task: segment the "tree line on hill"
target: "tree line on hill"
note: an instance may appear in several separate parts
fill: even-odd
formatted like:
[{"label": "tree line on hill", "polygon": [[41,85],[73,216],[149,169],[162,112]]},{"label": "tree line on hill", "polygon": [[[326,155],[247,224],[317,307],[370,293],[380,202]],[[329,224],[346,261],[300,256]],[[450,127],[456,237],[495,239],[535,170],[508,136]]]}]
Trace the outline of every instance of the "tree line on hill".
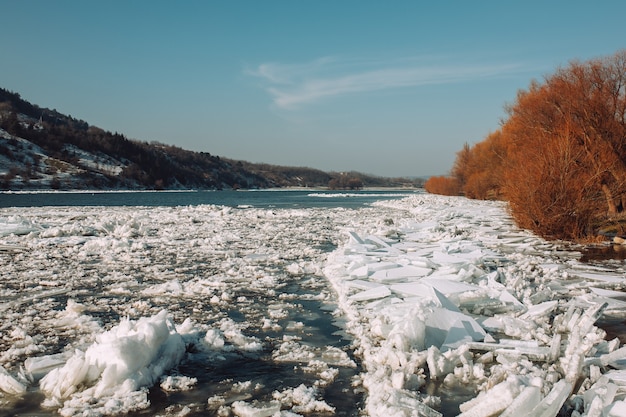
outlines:
[{"label": "tree line on hill", "polygon": [[[398,178],[386,178],[358,173],[328,173],[312,168],[285,167],[266,164],[256,164],[219,157],[206,152],[193,152],[171,145],[127,139],[123,134],[109,132],[53,110],[41,108],[25,100],[17,93],[0,88],[0,127],[16,138],[23,138],[42,149],[46,156],[80,168],[84,188],[107,189],[111,188],[146,189],[185,189],[260,188],[300,186],[360,189],[364,187],[388,187],[404,185],[419,186],[421,181]],[[36,175],[41,156],[33,154],[28,158],[18,155],[0,141],[0,154],[14,163],[7,174],[0,175],[0,189],[11,189],[15,183],[14,178],[19,175],[23,183]],[[113,172],[81,162],[76,150],[81,150],[124,165],[120,172]],[[51,186],[59,188],[58,180]]]},{"label": "tree line on hill", "polygon": [[466,145],[458,152],[449,176],[430,178],[425,184],[426,191],[454,196],[461,194],[474,199],[502,199],[508,201],[511,213],[518,225],[547,238],[578,240],[590,239],[600,233],[621,235],[625,233],[626,207],[626,49],[611,56],[585,61],[574,61],[545,78],[543,82],[533,81],[527,90],[519,91],[514,102],[506,107],[507,116],[500,128],[473,146]]}]

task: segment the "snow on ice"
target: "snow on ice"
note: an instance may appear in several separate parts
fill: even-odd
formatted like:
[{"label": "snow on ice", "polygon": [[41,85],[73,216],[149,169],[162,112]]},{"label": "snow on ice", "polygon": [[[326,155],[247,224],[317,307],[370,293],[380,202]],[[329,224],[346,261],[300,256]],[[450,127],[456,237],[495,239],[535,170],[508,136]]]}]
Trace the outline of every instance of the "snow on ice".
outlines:
[{"label": "snow on ice", "polygon": [[[421,194],[401,200],[380,202],[362,209],[235,209],[216,206],[172,207],[54,207],[0,209],[0,410],[10,410],[28,399],[39,398],[41,412],[50,415],[110,415],[149,409],[152,389],[179,395],[166,408],[150,410],[168,415],[294,416],[343,414],[377,416],[557,416],[609,416],[626,414],[626,347],[599,327],[599,320],[626,318],[623,267],[581,264],[578,253],[515,228],[503,204]],[[256,361],[268,363],[275,369],[289,368],[296,376],[280,386],[271,375],[211,380],[210,372]],[[314,325],[319,313],[306,305],[330,310],[351,341],[337,346]],[[349,413],[332,392],[340,388],[348,399],[363,391],[364,403],[354,402]],[[338,386],[344,372],[353,372],[351,382]]]}]

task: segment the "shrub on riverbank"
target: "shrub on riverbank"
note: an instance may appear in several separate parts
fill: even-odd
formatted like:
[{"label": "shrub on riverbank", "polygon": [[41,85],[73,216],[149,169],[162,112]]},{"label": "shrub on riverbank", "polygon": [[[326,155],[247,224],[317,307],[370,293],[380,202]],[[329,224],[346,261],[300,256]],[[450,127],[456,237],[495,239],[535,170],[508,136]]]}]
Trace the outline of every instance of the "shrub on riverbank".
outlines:
[{"label": "shrub on riverbank", "polygon": [[435,194],[446,195],[451,196],[458,195],[461,190],[460,184],[457,178],[450,176],[434,176],[436,177],[431,177],[425,182],[424,187],[427,192]]},{"label": "shrub on riverbank", "polygon": [[626,208],[626,49],[612,56],[583,62],[574,61],[564,68],[560,68],[541,83],[533,81],[527,90],[519,92],[514,103],[506,108],[508,116],[499,130],[491,134],[483,141],[471,147],[467,145],[458,153],[451,175],[459,182],[461,193],[469,197],[482,199],[501,198],[509,202],[512,215],[520,226],[547,238],[581,239],[596,233],[595,226],[620,217]]}]

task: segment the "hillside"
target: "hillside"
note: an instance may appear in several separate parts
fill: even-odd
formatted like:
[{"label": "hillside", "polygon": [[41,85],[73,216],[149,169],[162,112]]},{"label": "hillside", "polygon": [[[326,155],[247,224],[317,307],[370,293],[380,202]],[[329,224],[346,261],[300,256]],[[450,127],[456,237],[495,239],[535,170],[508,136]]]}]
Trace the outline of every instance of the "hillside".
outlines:
[{"label": "hillside", "polygon": [[39,107],[21,98],[19,94],[0,88],[0,190],[49,189],[210,189],[292,187],[297,186],[343,188],[410,186],[421,185],[419,180],[384,178],[356,173],[330,173],[310,168],[277,166],[266,164],[256,164],[219,157],[209,153],[188,151],[175,146],[128,139],[123,134],[109,132],[53,110]]}]

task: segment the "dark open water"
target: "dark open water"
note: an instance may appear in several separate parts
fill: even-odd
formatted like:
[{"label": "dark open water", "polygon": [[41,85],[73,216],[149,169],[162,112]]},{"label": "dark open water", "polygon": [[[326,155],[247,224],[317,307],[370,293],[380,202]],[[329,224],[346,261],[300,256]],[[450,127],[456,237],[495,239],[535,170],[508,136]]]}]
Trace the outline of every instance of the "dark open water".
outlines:
[{"label": "dark open water", "polygon": [[352,208],[358,208],[376,201],[402,198],[421,191],[414,190],[354,191],[294,190],[277,190],[235,191],[195,191],[95,192],[6,192],[0,193],[0,207],[82,206],[160,206],[221,205],[233,207],[274,208],[305,208],[324,207],[333,208],[337,207]]}]

